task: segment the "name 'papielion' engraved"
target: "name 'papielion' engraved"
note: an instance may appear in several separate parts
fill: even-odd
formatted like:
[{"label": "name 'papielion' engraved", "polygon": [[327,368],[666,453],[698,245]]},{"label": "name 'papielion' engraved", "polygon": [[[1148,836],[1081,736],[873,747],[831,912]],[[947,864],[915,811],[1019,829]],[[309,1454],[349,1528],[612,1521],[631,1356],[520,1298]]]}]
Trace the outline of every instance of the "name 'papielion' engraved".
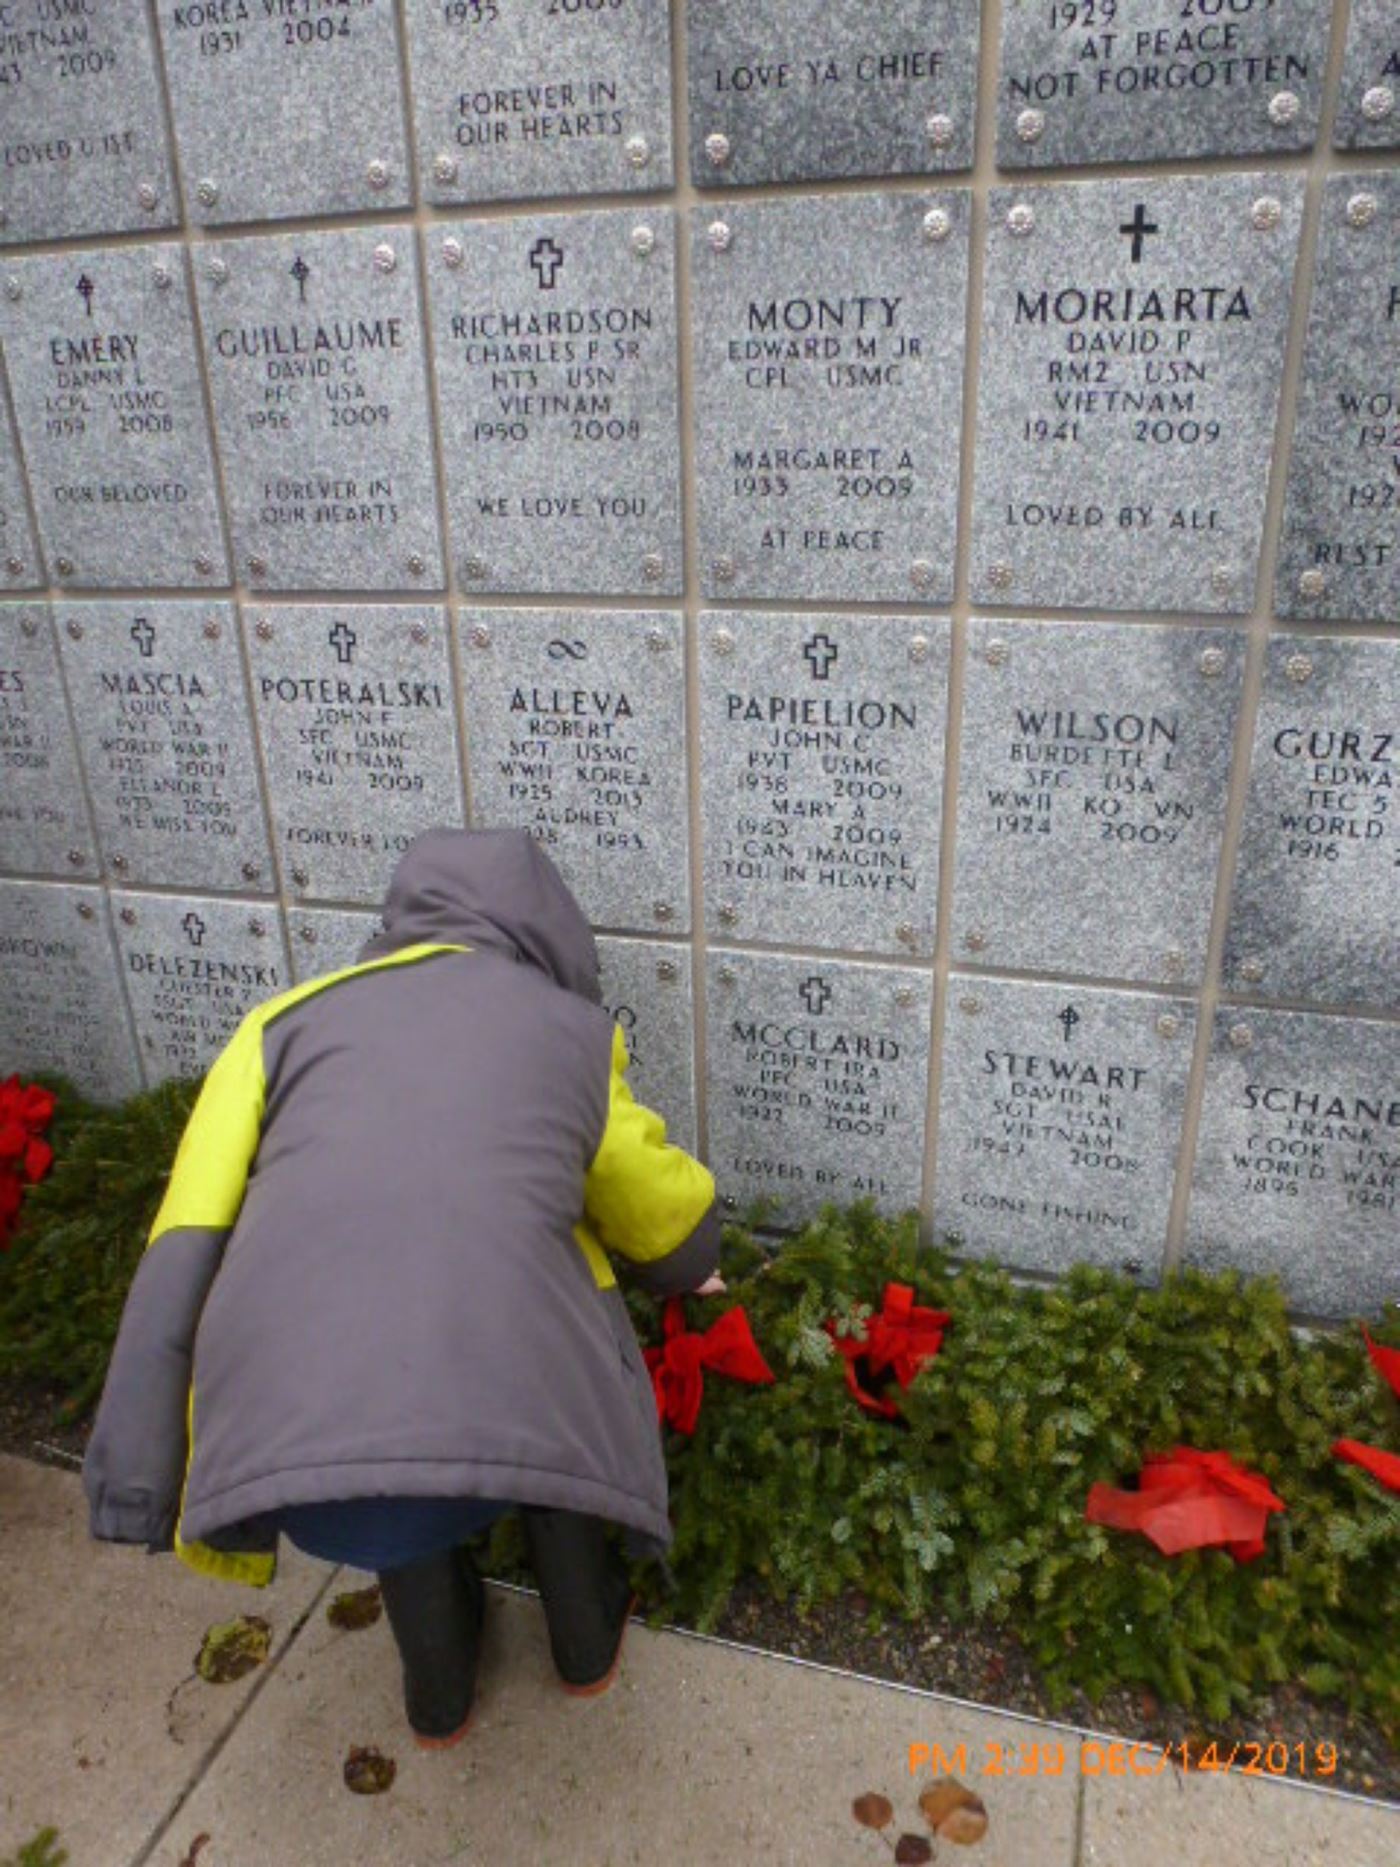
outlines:
[{"label": "name 'papielion' engraved", "polygon": [[1333,177],[1325,184],[1317,270],[1289,470],[1288,493],[1277,571],[1275,609],[1284,617],[1400,622],[1400,173],[1350,173]]},{"label": "name 'papielion' engraved", "polygon": [[697,210],[692,218],[697,474],[703,590],[709,595],[946,602],[952,597],[970,207],[966,194],[931,198],[885,194],[750,202]]},{"label": "name 'papielion' engraved", "polygon": [[157,7],[189,216],[204,225],[401,207],[411,200],[393,0],[214,0],[213,5],[161,0]]},{"label": "name 'papielion' engraved", "polygon": [[141,1087],[140,1071],[117,966],[106,899],[100,888],[0,880],[0,970],[6,986],[0,994],[0,1058],[6,1071],[16,1070],[26,1076],[41,1071],[57,1072],[96,1100],[117,1102]]},{"label": "name 'papielion' engraved", "polygon": [[1005,168],[1296,151],[1311,147],[1316,137],[1325,74],[1330,7],[1322,0],[1007,0],[1004,10],[998,112],[998,163]]},{"label": "name 'papielion' engraved", "polygon": [[1280,1275],[1295,1306],[1309,1313],[1349,1318],[1395,1299],[1399,1280],[1395,1222],[1400,1213],[1400,1024],[1316,1014],[1223,1007],[1215,1015],[1187,1225],[1185,1258],[1204,1269]]},{"label": "name 'papielion' engraved", "polygon": [[220,243],[220,273],[197,267],[207,363],[239,560],[256,587],[387,589],[438,585],[442,569],[420,306],[413,239],[407,229],[359,228],[336,232],[281,235]]},{"label": "name 'papielion' engraved", "polygon": [[993,965],[1167,983],[1199,982],[1203,970],[1223,827],[1231,750],[1244,670],[1244,641],[1237,631],[1082,622],[1030,622],[972,619],[962,725],[954,937],[955,950]]},{"label": "name 'papielion' engraved", "polygon": [[980,9],[957,0],[867,0],[860,6],[834,7],[826,0],[688,0],[691,178],[700,186],[962,170],[972,166]]},{"label": "name 'papielion' engraved", "polygon": [[595,925],[680,932],[689,928],[688,843],[685,771],[684,647],[681,618],[669,612],[484,610],[461,617],[461,649],[473,819],[477,827],[512,825],[525,828],[543,844]]},{"label": "name 'papielion' engraved", "polygon": [[210,1066],[247,1011],[289,988],[290,974],[280,917],[266,902],[113,892],[112,897],[121,963],[147,1078],[151,1082],[198,1075]]},{"label": "name 'papielion' engraved", "polygon": [[0,331],[39,526],[56,580],[76,586],[203,586],[227,581],[228,567],[215,489],[212,451],[205,417],[183,250],[175,245],[70,250],[6,262],[10,287],[0,299]]},{"label": "name 'papielion' engraved", "polygon": [[0,603],[0,869],[71,877],[96,874],[95,848],[83,795],[79,767],[55,652],[47,603]]},{"label": "name 'papielion' engraved", "polygon": [[1400,146],[1400,11],[1393,0],[1352,0],[1349,30],[1335,126],[1335,144],[1342,148],[1379,148]]},{"label": "name 'papielion' engraved", "polygon": [[1195,1011],[1192,1001],[1073,985],[1006,980],[951,974],[935,1177],[935,1235],[956,1237],[961,1251],[1040,1271],[1061,1272],[1080,1261],[1157,1276],[1161,1267],[1192,1052]]},{"label": "name 'papielion' engraved", "polygon": [[1400,1009],[1400,659],[1400,643],[1388,640],[1276,636],[1270,639],[1224,962],[1227,986],[1279,996]]},{"label": "name 'papielion' engraved", "polygon": [[439,0],[405,10],[412,55],[419,168],[428,198],[437,204],[665,188],[672,180],[669,7],[661,0]]},{"label": "name 'papielion' engraved", "polygon": [[428,255],[437,389],[453,548],[468,591],[676,595],[682,587],[676,333],[674,216],[665,208],[481,221],[434,228]]},{"label": "name 'papielion' engraved", "polygon": [[107,872],[119,883],[196,886],[244,892],[273,892],[274,880],[257,778],[251,726],[232,604],[206,601],[74,602],[56,611],[58,637]]},{"label": "name 'papielion' engraved", "polygon": [[992,193],[978,421],[972,581],[975,600],[1090,608],[1241,612],[1252,609],[1304,191],[1302,177],[1274,173],[1061,185]]},{"label": "name 'papielion' engraved", "polygon": [[42,585],[44,579],[27,507],[16,439],[4,397],[0,394],[0,591],[31,589]]},{"label": "name 'papielion' engraved", "polygon": [[814,1216],[825,1203],[869,1198],[889,1214],[917,1206],[921,1187],[931,1020],[931,978],[918,970],[743,953],[711,947],[708,958],[706,1005],[711,1163],[727,1203],[741,1204],[760,1196],[772,1201],[783,1224]]},{"label": "name 'papielion' engraved", "polygon": [[597,941],[603,1007],[624,1032],[630,1061],[627,1077],[638,1099],[661,1115],[667,1124],[668,1138],[676,1145],[693,1150],[696,1135],[693,998],[689,947],[605,936]]},{"label": "name 'papielion' engraved", "polygon": [[0,245],[170,227],[177,220],[163,113],[145,7],[84,0],[5,0],[0,20]]},{"label": "name 'papielion' engraved", "polygon": [[266,756],[274,831],[285,880],[298,895],[380,904],[394,864],[416,835],[433,826],[460,826],[464,821],[445,614],[441,607],[351,606],[279,606],[247,627],[255,709]]},{"label": "name 'papielion' engraved", "polygon": [[830,614],[746,616],[714,612],[700,618],[702,752],[707,925],[734,938],[891,953],[930,954],[933,947],[951,629],[944,619],[858,619]]}]

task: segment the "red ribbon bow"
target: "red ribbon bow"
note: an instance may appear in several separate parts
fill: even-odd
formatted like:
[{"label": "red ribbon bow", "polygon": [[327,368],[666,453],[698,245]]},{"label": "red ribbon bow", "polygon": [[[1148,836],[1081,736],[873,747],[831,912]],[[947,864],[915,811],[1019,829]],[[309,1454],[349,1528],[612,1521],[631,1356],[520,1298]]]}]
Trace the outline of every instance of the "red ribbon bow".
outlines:
[{"label": "red ribbon bow", "polygon": [[16,1074],[0,1083],[0,1250],[8,1243],[9,1232],[18,1215],[24,1187],[43,1178],[54,1159],[51,1146],[39,1137],[54,1113],[55,1099],[51,1092],[35,1085],[22,1085]]},{"label": "red ribbon bow", "polygon": [[[1400,1493],[1400,1456],[1382,1450],[1351,1439],[1340,1439],[1332,1445],[1333,1455],[1367,1471],[1393,1492]],[[1400,1351],[1375,1343],[1363,1326],[1363,1334],[1371,1361],[1395,1393],[1400,1398]]]},{"label": "red ribbon bow", "polygon": [[1086,1520],[1118,1529],[1142,1532],[1167,1556],[1192,1548],[1222,1546],[1239,1562],[1250,1562],[1263,1553],[1268,1514],[1287,1508],[1262,1477],[1237,1464],[1228,1454],[1176,1447],[1170,1453],[1149,1455],[1144,1463],[1137,1491],[1123,1491],[1098,1482],[1091,1486],[1085,1509]]},{"label": "red ribbon bow", "polygon": [[921,1369],[939,1353],[951,1313],[914,1305],[912,1286],[891,1282],[885,1286],[881,1311],[869,1317],[863,1337],[837,1335],[834,1322],[824,1325],[838,1354],[844,1358],[846,1386],[862,1408],[885,1418],[899,1417],[898,1402],[862,1385],[858,1363],[864,1363],[867,1378],[877,1377],[891,1370],[901,1389],[907,1388]]},{"label": "red ribbon bow", "polygon": [[706,1369],[751,1384],[770,1384],[776,1380],[756,1344],[743,1306],[732,1307],[704,1332],[687,1331],[681,1298],[668,1299],[663,1314],[664,1345],[643,1351],[651,1375],[660,1419],[687,1435],[694,1433],[699,1415]]}]

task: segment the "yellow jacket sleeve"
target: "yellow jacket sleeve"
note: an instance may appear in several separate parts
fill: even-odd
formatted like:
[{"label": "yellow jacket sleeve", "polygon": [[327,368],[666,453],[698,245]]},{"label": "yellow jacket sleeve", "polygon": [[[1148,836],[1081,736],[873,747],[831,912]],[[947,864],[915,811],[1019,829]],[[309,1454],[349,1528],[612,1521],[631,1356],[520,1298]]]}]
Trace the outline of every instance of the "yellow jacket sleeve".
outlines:
[{"label": "yellow jacket sleeve", "polygon": [[168,1232],[192,1228],[223,1230],[232,1228],[242,1203],[247,1179],[259,1143],[265,1099],[262,1047],[263,1017],[256,1013],[246,1018],[209,1071],[182,1138],[165,1195],[152,1228],[150,1245]]}]

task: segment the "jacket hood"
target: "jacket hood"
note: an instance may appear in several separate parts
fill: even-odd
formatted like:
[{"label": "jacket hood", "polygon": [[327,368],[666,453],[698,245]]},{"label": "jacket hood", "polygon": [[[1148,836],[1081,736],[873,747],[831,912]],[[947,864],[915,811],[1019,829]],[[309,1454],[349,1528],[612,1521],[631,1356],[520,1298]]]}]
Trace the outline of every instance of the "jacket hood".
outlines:
[{"label": "jacket hood", "polygon": [[601,999],[594,937],[585,916],[551,860],[532,837],[521,829],[463,830],[438,829],[421,834],[403,854],[393,873],[382,912],[384,931],[360,949],[361,964],[419,943],[457,944],[500,951],[543,970],[556,984],[597,1004]]}]

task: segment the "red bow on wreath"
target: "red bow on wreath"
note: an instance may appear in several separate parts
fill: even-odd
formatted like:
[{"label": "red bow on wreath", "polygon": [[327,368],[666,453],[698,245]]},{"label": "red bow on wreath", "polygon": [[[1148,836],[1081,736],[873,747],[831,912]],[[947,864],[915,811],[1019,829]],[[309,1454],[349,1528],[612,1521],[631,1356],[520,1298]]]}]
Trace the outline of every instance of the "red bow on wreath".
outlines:
[{"label": "red bow on wreath", "polygon": [[663,1314],[664,1344],[643,1351],[651,1375],[660,1419],[686,1435],[694,1433],[700,1408],[706,1369],[751,1384],[770,1384],[776,1379],[755,1343],[743,1306],[732,1307],[704,1332],[687,1331],[682,1299],[668,1299]]},{"label": "red bow on wreath", "polygon": [[1170,1453],[1147,1456],[1136,1491],[1119,1490],[1102,1483],[1091,1485],[1084,1515],[1089,1522],[1145,1534],[1164,1554],[1173,1555],[1192,1548],[1222,1546],[1239,1562],[1252,1561],[1263,1553],[1268,1514],[1287,1508],[1261,1476],[1237,1464],[1228,1454],[1176,1447]]},{"label": "red bow on wreath", "polygon": [[939,1353],[951,1313],[914,1305],[911,1286],[892,1282],[885,1286],[881,1311],[868,1318],[863,1336],[839,1336],[832,1321],[824,1325],[838,1354],[844,1358],[846,1386],[860,1406],[888,1420],[900,1416],[898,1401],[862,1384],[862,1372],[870,1383],[884,1375],[892,1374],[901,1389],[908,1387],[920,1369]]},{"label": "red bow on wreath", "polygon": [[25,1185],[37,1182],[46,1174],[53,1160],[52,1148],[40,1136],[54,1113],[55,1099],[50,1092],[35,1085],[22,1085],[16,1074],[0,1084],[0,1250],[6,1245],[11,1227],[17,1217]]},{"label": "red bow on wreath", "polygon": [[[1400,1456],[1350,1439],[1338,1439],[1331,1448],[1334,1456],[1360,1467],[1373,1475],[1392,1492],[1400,1493]],[[1396,1394],[1400,1397],[1400,1351],[1375,1343],[1363,1326],[1363,1334],[1371,1361]]]}]

